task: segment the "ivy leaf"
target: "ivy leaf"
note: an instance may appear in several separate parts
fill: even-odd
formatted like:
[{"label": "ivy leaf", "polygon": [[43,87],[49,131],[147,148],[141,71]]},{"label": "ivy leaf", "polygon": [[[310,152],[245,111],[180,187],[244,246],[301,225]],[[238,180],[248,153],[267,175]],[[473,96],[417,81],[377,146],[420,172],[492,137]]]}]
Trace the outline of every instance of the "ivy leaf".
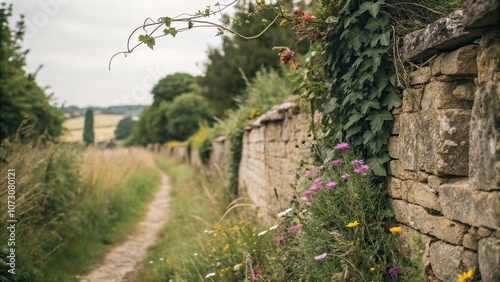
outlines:
[{"label": "ivy leaf", "polygon": [[372,152],[377,153],[375,152],[380,152],[382,148],[386,145],[387,145],[387,141],[390,135],[390,134],[389,130],[385,131],[382,131],[375,135],[368,145],[369,148]]},{"label": "ivy leaf", "polygon": [[189,21],[188,24],[188,29],[194,28],[193,27],[194,25],[192,21]]},{"label": "ivy leaf", "polygon": [[386,163],[390,161],[390,158],[385,154],[381,155],[383,156],[369,158],[366,160],[366,164],[369,165],[375,175],[380,176],[386,176],[386,170],[384,166]]},{"label": "ivy leaf", "polygon": [[168,17],[163,17],[162,16],[161,21],[166,27],[170,27],[172,20],[172,18]]},{"label": "ivy leaf", "polygon": [[139,35],[138,40],[142,42],[148,46],[149,48],[153,50],[155,43],[155,38],[152,36],[145,34],[147,35]]},{"label": "ivy leaf", "polygon": [[380,5],[381,7],[382,1],[380,0],[378,2],[374,3],[370,6],[368,10],[371,15],[375,18],[376,18],[380,10]]},{"label": "ivy leaf", "polygon": [[370,125],[372,132],[377,133],[380,131],[383,126],[384,122],[389,120],[393,120],[393,118],[392,114],[388,111],[384,110],[385,111],[374,111],[370,112],[370,113],[366,119],[371,121]]},{"label": "ivy leaf", "polygon": [[362,126],[355,126],[357,127],[352,127],[346,131],[346,139],[349,139],[356,134],[360,132],[362,128],[360,127]]},{"label": "ivy leaf", "polygon": [[362,114],[366,114],[370,108],[379,109],[380,109],[380,103],[376,100],[364,100],[360,102],[361,115]]},{"label": "ivy leaf", "polygon": [[380,35],[380,44],[383,46],[389,46],[390,44],[390,32],[388,29],[387,31]]},{"label": "ivy leaf", "polygon": [[363,116],[364,115],[362,115],[356,111],[354,113],[349,116],[349,121],[345,124],[343,128],[345,130],[349,129],[352,125],[359,121]]},{"label": "ivy leaf", "polygon": [[329,102],[324,103],[323,107],[323,111],[324,113],[328,113],[332,112],[338,107],[337,102],[337,98],[332,98],[327,101]]},{"label": "ivy leaf", "polygon": [[384,99],[383,104],[384,105],[386,106],[388,110],[401,106],[402,102],[401,98],[393,91],[389,92]]}]

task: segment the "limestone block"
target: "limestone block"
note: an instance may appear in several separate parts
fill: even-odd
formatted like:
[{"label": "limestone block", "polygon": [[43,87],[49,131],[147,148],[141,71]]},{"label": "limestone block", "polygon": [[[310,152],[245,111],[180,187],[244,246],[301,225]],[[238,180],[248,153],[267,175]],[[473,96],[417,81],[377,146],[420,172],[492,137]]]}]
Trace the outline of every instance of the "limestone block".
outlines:
[{"label": "limestone block", "polygon": [[441,62],[441,73],[448,75],[477,75],[477,62],[476,60],[479,49],[479,46],[475,45],[468,45],[450,53],[444,56]]},{"label": "limestone block", "polygon": [[[422,128],[418,119],[418,114],[401,114],[400,117],[401,131],[399,136],[400,138],[400,152],[399,154],[402,168],[404,169],[416,171],[418,168],[417,161],[419,157],[418,146],[419,146],[417,138]],[[408,177],[403,179],[409,179]]]},{"label": "limestone block", "polygon": [[416,70],[410,73],[410,84],[412,85],[423,84],[427,83],[430,80],[431,76],[431,68],[429,67],[421,67]]},{"label": "limestone block", "polygon": [[445,54],[443,53],[434,58],[430,63],[431,69],[431,74],[432,76],[436,76],[441,75],[441,62]]},{"label": "limestone block", "polygon": [[393,116],[394,118],[391,130],[391,134],[394,135],[398,135],[400,132],[400,116],[399,114],[395,115],[393,110]]},{"label": "limestone block", "polygon": [[479,268],[481,273],[482,281],[487,282],[496,282],[500,281],[500,239],[491,237],[489,238],[485,238],[480,240],[478,246],[478,256]]},{"label": "limestone block", "polygon": [[421,89],[407,89],[403,90],[403,97],[402,108],[404,113],[407,113],[420,111],[421,107],[422,106],[420,106],[423,95],[423,88],[419,88]]},{"label": "limestone block", "polygon": [[500,41],[498,37],[490,42],[486,40],[487,36],[481,41],[483,45],[489,44],[480,50],[478,57],[479,72],[478,79],[478,85],[476,89],[471,118],[470,145],[469,155],[470,159],[470,181],[472,188],[482,190],[496,190],[500,189],[500,89]]},{"label": "limestone block", "polygon": [[403,225],[400,233],[396,238],[396,242],[398,250],[405,256],[413,259],[417,254],[417,250],[414,242],[413,237],[420,236],[422,240],[423,246],[423,260],[424,266],[428,266],[430,262],[429,257],[429,248],[432,241],[432,237],[426,235],[421,233],[416,230],[411,228],[408,226]]},{"label": "limestone block", "polygon": [[427,29],[421,29],[416,31],[415,31],[408,34],[403,37],[403,45],[402,49],[405,56],[408,60],[421,60],[422,58],[426,58],[430,57],[434,54],[435,50],[429,50],[426,46],[426,42],[425,42],[427,35]]},{"label": "limestone block", "polygon": [[481,237],[483,238],[488,237],[490,237],[493,233],[493,231],[484,227],[479,227],[481,228],[478,228],[477,234]]},{"label": "limestone block", "polygon": [[388,194],[391,198],[395,198],[402,199],[402,181],[399,179],[395,177],[390,177],[390,175],[387,179],[387,184]]},{"label": "limestone block", "polygon": [[388,148],[389,156],[394,159],[399,159],[399,151],[400,141],[399,137],[393,136],[392,136],[388,138]]},{"label": "limestone block", "polygon": [[425,234],[434,236],[444,241],[454,244],[462,244],[464,235],[467,231],[468,227],[462,224],[448,219],[442,216],[438,216],[430,214],[423,207],[409,203],[403,200],[389,200],[389,204],[393,211],[397,221],[407,225]]},{"label": "limestone block", "polygon": [[283,142],[268,142],[266,143],[266,147],[265,149],[266,155],[275,157],[275,156],[284,158],[287,156],[286,151],[286,144]]},{"label": "limestone block", "polygon": [[461,246],[454,246],[441,241],[436,242],[431,244],[430,249],[430,259],[432,270],[436,277],[445,282],[455,282],[457,279],[457,275],[461,273],[466,269],[470,269],[475,270],[477,266],[477,259],[478,255],[474,252],[465,249]]},{"label": "limestone block", "polygon": [[478,249],[478,242],[480,237],[478,235],[470,234],[465,234],[464,237],[463,242],[463,246],[469,249],[477,251]]},{"label": "limestone block", "polygon": [[471,101],[474,99],[475,85],[472,83],[464,83],[466,84],[461,84],[457,86],[453,92],[453,95],[458,99],[463,100],[467,100]]},{"label": "limestone block", "polygon": [[274,123],[270,124],[267,124],[265,128],[265,138],[266,142],[273,141],[279,141],[281,140],[282,128],[282,123]]},{"label": "limestone block", "polygon": [[491,26],[498,26],[499,18],[498,16],[500,12],[499,9],[499,1],[495,0],[467,0],[464,4],[464,13],[463,22],[467,29],[484,27]]},{"label": "limestone block", "polygon": [[421,103],[422,110],[439,109],[466,109],[470,108],[470,103],[467,101],[461,100],[454,96],[453,92],[456,87],[456,83],[450,83],[437,81],[433,81],[425,86],[425,88]]},{"label": "limestone block", "polygon": [[500,229],[500,191],[494,191],[488,192],[475,190],[471,188],[467,181],[460,181],[455,183],[450,183],[441,185],[439,198],[441,203],[442,211],[444,216],[450,219],[459,221],[476,227],[484,226],[495,229]]},{"label": "limestone block", "polygon": [[435,191],[438,192],[439,192],[439,188],[441,184],[446,182],[447,180],[446,178],[442,178],[434,175],[430,175],[427,180],[428,180],[428,185],[430,189]]},{"label": "limestone block", "polygon": [[411,203],[419,205],[423,207],[438,211],[441,211],[441,207],[438,195],[432,192],[430,188],[424,183],[417,182],[412,180],[407,180],[402,182],[401,191],[402,189],[402,198],[407,201]]},{"label": "limestone block", "polygon": [[398,160],[391,160],[389,166],[389,175],[395,176],[396,177],[400,179],[414,179],[415,177],[415,172],[406,170],[401,166],[401,162]]}]

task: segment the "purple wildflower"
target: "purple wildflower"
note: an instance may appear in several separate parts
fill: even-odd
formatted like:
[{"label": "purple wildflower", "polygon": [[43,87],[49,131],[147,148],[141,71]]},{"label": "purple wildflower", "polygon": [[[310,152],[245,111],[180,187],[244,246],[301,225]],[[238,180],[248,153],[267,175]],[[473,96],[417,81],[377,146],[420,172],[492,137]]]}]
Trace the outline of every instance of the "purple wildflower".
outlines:
[{"label": "purple wildflower", "polygon": [[284,240],[284,237],[283,236],[278,238],[277,237],[276,242],[277,244],[281,244]]},{"label": "purple wildflower", "polygon": [[401,271],[401,267],[397,266],[394,266],[388,270],[388,274],[392,277],[397,276],[397,274]]},{"label": "purple wildflower", "polygon": [[367,165],[363,165],[359,167],[354,170],[355,173],[364,173],[368,171],[369,171],[370,167]]},{"label": "purple wildflower", "polygon": [[319,171],[323,169],[324,167],[325,166],[321,165],[317,167],[318,172]]},{"label": "purple wildflower", "polygon": [[363,161],[355,159],[356,160],[351,161],[351,165],[357,166],[359,165],[363,165],[364,163]]},{"label": "purple wildflower", "polygon": [[289,56],[292,57],[294,56],[294,51],[292,50],[289,51]]},{"label": "purple wildflower", "polygon": [[310,189],[309,189],[305,191],[303,195],[305,196],[303,197],[307,197],[313,193],[313,192],[315,192]]},{"label": "purple wildflower", "polygon": [[307,202],[307,200],[308,200],[306,196],[302,196],[304,197],[301,197],[301,201],[303,202]]},{"label": "purple wildflower", "polygon": [[307,177],[312,175],[313,173],[314,175],[314,170],[308,170],[310,171],[306,171],[305,176]]},{"label": "purple wildflower", "polygon": [[260,274],[260,270],[256,269],[254,270],[253,271],[253,276],[255,277],[259,275]]},{"label": "purple wildflower", "polygon": [[326,188],[330,189],[336,186],[337,184],[337,182],[329,182],[326,184]]},{"label": "purple wildflower", "polygon": [[325,259],[327,255],[327,253],[324,253],[320,255],[314,257],[315,260],[319,261]]},{"label": "purple wildflower", "polygon": [[349,149],[349,147],[348,143],[344,142],[342,142],[338,144],[333,148],[338,149],[339,149],[343,151],[347,149],[348,147]]},{"label": "purple wildflower", "polygon": [[331,163],[334,165],[338,165],[342,163],[342,159],[338,159],[336,160],[335,160]]},{"label": "purple wildflower", "polygon": [[300,229],[300,225],[295,225],[293,226],[289,228],[288,227],[288,232],[292,232],[297,230]]},{"label": "purple wildflower", "polygon": [[342,178],[346,180],[350,178],[350,175],[349,174],[345,174],[341,176]]}]

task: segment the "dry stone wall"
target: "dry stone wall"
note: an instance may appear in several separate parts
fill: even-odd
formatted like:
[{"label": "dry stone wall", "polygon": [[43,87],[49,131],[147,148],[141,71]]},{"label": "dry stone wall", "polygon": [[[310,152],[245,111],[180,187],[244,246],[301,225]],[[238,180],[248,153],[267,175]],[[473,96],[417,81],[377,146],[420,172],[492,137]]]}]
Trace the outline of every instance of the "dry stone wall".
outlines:
[{"label": "dry stone wall", "polygon": [[387,183],[391,206],[397,221],[404,225],[400,240],[401,249],[409,255],[415,254],[411,235],[421,235],[425,246],[424,259],[431,281],[456,281],[457,275],[466,269],[479,269],[483,281],[500,281],[500,139],[500,32],[498,28],[498,1],[467,1],[464,9],[404,37],[404,48],[407,58],[417,65],[409,75],[403,95],[403,106],[393,112],[395,119],[389,143],[390,167]]}]

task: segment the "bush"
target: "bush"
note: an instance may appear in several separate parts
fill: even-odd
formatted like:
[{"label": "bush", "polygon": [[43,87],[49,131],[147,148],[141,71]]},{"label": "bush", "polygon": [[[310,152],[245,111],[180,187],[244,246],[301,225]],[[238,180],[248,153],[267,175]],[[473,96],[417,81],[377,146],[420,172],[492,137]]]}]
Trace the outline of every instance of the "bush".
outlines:
[{"label": "bush", "polygon": [[119,122],[115,131],[115,139],[118,140],[123,140],[127,138],[132,132],[135,125],[136,121],[133,120],[132,117],[126,117],[119,121]]},{"label": "bush", "polygon": [[176,97],[173,101],[166,113],[168,124],[167,128],[170,135],[170,139],[179,140],[185,140],[197,131],[200,122],[206,121],[211,122],[211,115],[208,104],[204,98],[196,94],[191,93],[187,93]]}]

